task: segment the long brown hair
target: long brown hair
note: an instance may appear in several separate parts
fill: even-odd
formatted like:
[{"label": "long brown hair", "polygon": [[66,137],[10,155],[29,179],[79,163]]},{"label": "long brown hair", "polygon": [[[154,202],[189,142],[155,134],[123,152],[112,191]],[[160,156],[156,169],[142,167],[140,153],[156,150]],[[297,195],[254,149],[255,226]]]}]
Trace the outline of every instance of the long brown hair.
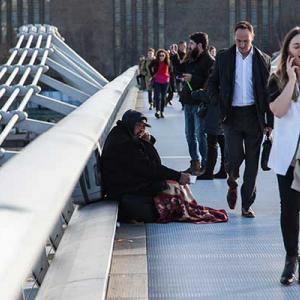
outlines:
[{"label": "long brown hair", "polygon": [[[280,60],[275,73],[276,76],[278,81],[278,85],[281,91],[282,90],[283,90],[289,80],[287,72],[287,61],[289,54],[290,56],[289,50],[289,46],[291,41],[296,35],[300,34],[300,27],[298,26],[290,30],[286,35],[284,39],[283,45],[281,49],[280,56]],[[296,88],[296,84],[295,87],[292,97],[293,100],[296,101],[299,95],[299,93]]]},{"label": "long brown hair", "polygon": [[165,62],[169,67],[170,63],[170,58],[169,54],[166,50],[162,49],[158,49],[160,50],[157,50],[156,55],[156,60],[159,64],[160,61],[159,56],[160,53],[164,53],[165,55],[164,63]]}]

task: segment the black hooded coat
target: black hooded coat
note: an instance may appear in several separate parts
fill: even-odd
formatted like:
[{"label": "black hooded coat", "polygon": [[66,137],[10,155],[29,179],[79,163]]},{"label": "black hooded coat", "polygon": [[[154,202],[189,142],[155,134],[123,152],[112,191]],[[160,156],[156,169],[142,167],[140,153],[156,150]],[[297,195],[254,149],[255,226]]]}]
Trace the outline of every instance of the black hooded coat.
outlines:
[{"label": "black hooded coat", "polygon": [[179,181],[181,173],[162,165],[159,155],[154,146],[155,140],[153,136],[150,143],[133,135],[133,130],[135,125],[139,120],[148,120],[142,113],[131,110],[124,114],[122,121],[118,121],[116,126],[109,133],[105,142],[100,160],[100,169],[104,194],[110,198],[117,198],[127,194],[147,195],[154,196],[155,192],[152,187],[155,182],[160,182],[169,179]]}]

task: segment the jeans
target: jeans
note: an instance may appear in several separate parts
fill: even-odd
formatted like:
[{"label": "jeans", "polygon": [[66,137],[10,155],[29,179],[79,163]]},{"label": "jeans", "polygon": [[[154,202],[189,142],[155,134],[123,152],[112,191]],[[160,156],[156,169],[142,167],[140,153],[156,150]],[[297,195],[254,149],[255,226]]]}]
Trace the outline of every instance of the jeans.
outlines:
[{"label": "jeans", "polygon": [[162,84],[155,82],[154,85],[154,97],[156,109],[156,111],[159,111],[164,112],[165,100],[168,88],[169,83]]},{"label": "jeans", "polygon": [[185,124],[185,129],[186,139],[188,144],[189,152],[191,160],[199,160],[199,152],[201,155],[201,162],[203,166],[206,166],[207,156],[207,142],[206,135],[204,131],[204,119],[200,118],[198,114],[199,107],[196,105],[184,104]]},{"label": "jeans", "polygon": [[298,255],[298,247],[299,225],[299,219],[300,197],[300,192],[292,189],[291,186],[293,179],[293,174],[294,168],[290,166],[285,176],[277,174],[280,195],[281,203],[281,218],[280,218],[282,234],[286,253],[288,256],[293,257]]}]

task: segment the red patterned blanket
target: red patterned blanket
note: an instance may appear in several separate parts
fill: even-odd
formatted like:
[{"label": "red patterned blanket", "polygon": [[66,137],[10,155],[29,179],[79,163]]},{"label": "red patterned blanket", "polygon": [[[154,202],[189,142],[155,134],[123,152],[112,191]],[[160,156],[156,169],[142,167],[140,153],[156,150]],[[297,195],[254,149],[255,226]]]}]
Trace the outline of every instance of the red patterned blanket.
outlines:
[{"label": "red patterned blanket", "polygon": [[163,191],[154,198],[154,201],[159,214],[159,218],[157,222],[161,223],[165,223],[173,221],[190,222],[200,224],[207,223],[228,222],[228,216],[225,210],[221,209],[219,210],[208,207],[200,206],[194,198],[190,189],[188,185],[182,186],[175,181],[168,180],[167,182],[169,187],[168,189]]}]

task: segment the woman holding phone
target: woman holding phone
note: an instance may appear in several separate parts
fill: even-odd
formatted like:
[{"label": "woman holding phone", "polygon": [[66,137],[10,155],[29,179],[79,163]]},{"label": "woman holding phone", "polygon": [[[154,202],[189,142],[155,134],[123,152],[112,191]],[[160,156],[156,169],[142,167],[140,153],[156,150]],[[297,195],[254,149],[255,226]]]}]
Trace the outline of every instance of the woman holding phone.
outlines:
[{"label": "woman holding phone", "polygon": [[294,178],[295,154],[299,146],[300,124],[300,95],[299,91],[300,79],[300,27],[296,27],[288,32],[284,40],[280,55],[280,60],[276,71],[271,76],[269,82],[269,92],[270,108],[275,117],[273,136],[273,144],[268,165],[274,170],[277,175],[281,204],[281,227],[286,256],[284,269],[280,278],[280,282],[285,285],[291,285],[296,279],[295,274],[298,262],[299,211],[300,205],[300,192],[290,188]]}]

